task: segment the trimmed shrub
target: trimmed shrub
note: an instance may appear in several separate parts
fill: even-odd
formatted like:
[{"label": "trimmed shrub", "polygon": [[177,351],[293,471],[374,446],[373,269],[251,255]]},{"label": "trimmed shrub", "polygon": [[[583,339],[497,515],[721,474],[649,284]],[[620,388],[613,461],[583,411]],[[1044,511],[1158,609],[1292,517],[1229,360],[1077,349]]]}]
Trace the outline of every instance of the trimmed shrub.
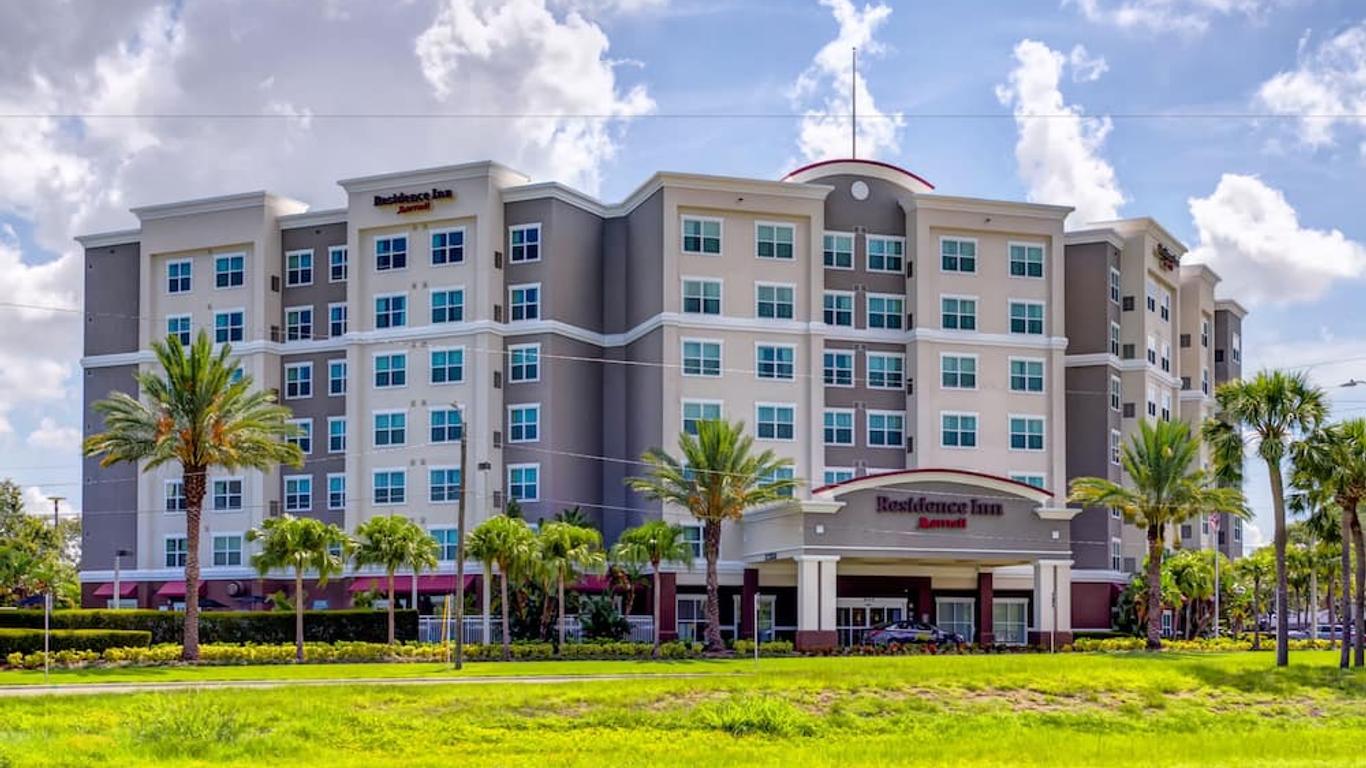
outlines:
[{"label": "trimmed shrub", "polygon": [[[1202,638],[1193,640],[1163,639],[1162,650],[1185,652],[1231,652],[1252,650],[1252,637],[1246,635],[1239,637]],[[1141,651],[1146,648],[1146,639],[1141,637],[1116,637],[1107,639],[1076,638],[1070,649],[1077,652],[1112,652]],[[1288,643],[1289,650],[1327,650],[1337,647],[1334,642],[1326,639],[1317,641],[1292,639]],[[1275,650],[1275,637],[1262,636],[1262,651]]]},{"label": "trimmed shrub", "polygon": [[[50,647],[53,651],[75,650],[100,652],[111,648],[134,647],[147,648],[151,642],[151,633],[146,631],[110,630],[78,630],[58,629],[51,632]],[[15,653],[26,654],[42,652],[44,645],[44,632],[40,629],[26,629],[6,628],[0,630],[0,656],[8,656]]]},{"label": "trimmed shrub", "polygon": [[[207,611],[200,614],[200,637],[202,643],[288,643],[294,641],[294,613],[278,611]],[[79,609],[54,611],[52,627],[62,629],[143,630],[151,633],[153,644],[182,642],[183,612],[139,610]],[[329,643],[348,641],[387,642],[387,621],[385,612],[366,609],[304,611],[305,641]],[[0,611],[0,627],[42,629],[44,612],[31,610]],[[398,610],[395,615],[397,640],[406,641],[417,640],[418,614],[413,610]]]},{"label": "trimmed shrub", "polygon": [[[794,654],[794,644],[789,641],[769,641],[761,643],[759,648],[760,656],[788,656]],[[754,652],[754,641],[741,639],[734,642],[733,651],[740,656],[752,657]]]}]

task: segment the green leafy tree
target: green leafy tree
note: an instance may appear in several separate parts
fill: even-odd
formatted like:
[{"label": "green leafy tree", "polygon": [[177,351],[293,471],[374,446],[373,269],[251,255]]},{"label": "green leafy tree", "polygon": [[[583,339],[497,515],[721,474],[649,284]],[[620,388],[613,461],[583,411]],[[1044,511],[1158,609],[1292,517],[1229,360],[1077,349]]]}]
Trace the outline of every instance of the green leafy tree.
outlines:
[{"label": "green leafy tree", "polygon": [[1206,601],[1211,601],[1214,593],[1214,562],[1209,550],[1181,550],[1166,558],[1163,567],[1170,573],[1172,581],[1178,592],[1179,605],[1173,606],[1184,613],[1184,633],[1187,638],[1193,638],[1203,632],[1202,612]]},{"label": "green leafy tree", "polygon": [[414,581],[421,570],[437,568],[437,544],[433,537],[419,525],[403,515],[393,514],[373,517],[361,524],[356,531],[356,542],[353,556],[357,566],[378,566],[384,569],[387,580],[388,608],[388,644],[395,644],[395,573],[405,567],[412,570]]},{"label": "green leafy tree", "polygon": [[287,422],[290,410],[275,403],[274,394],[252,389],[252,378],[244,376],[234,383],[233,376],[237,366],[226,343],[216,353],[207,333],[201,331],[188,351],[175,336],[152,344],[160,368],[135,374],[143,400],[116,391],[92,407],[104,420],[104,431],[85,439],[84,454],[100,457],[102,468],[122,462],[138,462],[146,472],[168,464],[180,464],[185,498],[187,553],[184,573],[186,586],[183,659],[198,659],[200,562],[199,558],[203,503],[207,475],[211,468],[269,470],[282,463],[300,467],[304,458],[298,447],[285,441],[298,430]]},{"label": "green leafy tree", "polygon": [[1235,571],[1249,584],[1250,610],[1253,627],[1253,650],[1260,650],[1262,620],[1267,608],[1265,601],[1264,587],[1275,578],[1276,564],[1274,550],[1264,547],[1254,551],[1251,555],[1240,558],[1235,564]]},{"label": "green leafy tree", "polygon": [[770,449],[755,453],[752,437],[744,434],[744,423],[705,419],[698,424],[697,435],[681,433],[677,443],[682,458],[676,458],[659,448],[647,450],[641,459],[650,467],[646,475],[627,479],[627,485],[649,499],[675,505],[686,510],[703,524],[703,554],[706,561],[706,645],[709,652],[718,653],[725,651],[720,630],[719,593],[717,565],[723,523],[738,521],[747,509],[783,501],[791,495],[797,484],[795,479],[778,475],[792,466],[791,460],[778,458]]},{"label": "green leafy tree", "polygon": [[259,549],[251,558],[251,563],[262,576],[275,569],[292,570],[295,584],[294,594],[296,662],[304,661],[304,601],[303,580],[306,572],[313,572],[319,586],[325,585],[330,578],[341,573],[353,547],[353,542],[340,528],[313,518],[305,518],[284,515],[266,519],[261,525],[248,531],[247,540],[259,543]]},{"label": "green leafy tree", "polygon": [[653,573],[652,616],[655,629],[653,655],[657,658],[660,652],[660,577],[661,565],[667,563],[684,563],[691,566],[693,555],[692,545],[685,539],[682,527],[660,520],[651,520],[639,526],[624,531],[613,549],[613,558],[626,564],[649,565]]},{"label": "green leafy tree", "polygon": [[[1199,455],[1199,440],[1191,434],[1189,426],[1183,422],[1144,420],[1129,444],[1124,446],[1121,463],[1131,482],[1127,487],[1104,478],[1080,477],[1072,481],[1069,503],[1118,509],[1126,521],[1145,529],[1148,543],[1147,580],[1149,584],[1161,583],[1163,548],[1166,528],[1202,514],[1217,512],[1246,516],[1242,493],[1236,489],[1215,487],[1208,476],[1192,467]],[[1161,647],[1161,596],[1158,590],[1148,590],[1146,611],[1147,647],[1155,651]]]},{"label": "green leafy tree", "polygon": [[540,532],[537,536],[537,562],[553,580],[556,596],[557,626],[557,651],[563,647],[565,636],[565,583],[581,573],[602,568],[605,564],[601,535],[597,530],[558,521],[551,521],[542,525]]},{"label": "green leafy tree", "polygon": [[509,579],[520,577],[527,563],[532,559],[536,544],[536,536],[521,518],[498,515],[487,519],[472,531],[467,544],[470,555],[484,563],[484,578],[491,578],[495,567],[499,575],[503,659],[511,659],[510,645],[512,632],[509,621],[510,601]]},{"label": "green leafy tree", "polygon": [[1212,452],[1217,474],[1229,473],[1227,466],[1220,470],[1220,465],[1242,455],[1245,431],[1250,433],[1257,454],[1267,465],[1274,514],[1276,565],[1276,662],[1278,666],[1288,666],[1288,578],[1286,570],[1286,503],[1284,467],[1292,443],[1298,436],[1312,432],[1323,420],[1327,412],[1326,397],[1322,390],[1310,384],[1305,374],[1297,372],[1261,371],[1254,378],[1230,381],[1216,389],[1217,419],[1223,425],[1211,427],[1206,436],[1213,439]]},{"label": "green leafy tree", "polygon": [[0,481],[0,605],[15,605],[27,598],[52,590],[56,605],[69,606],[79,604],[79,587],[76,568],[80,535],[79,520],[63,519],[54,528],[46,515],[34,515],[26,509],[22,489],[10,480]]}]

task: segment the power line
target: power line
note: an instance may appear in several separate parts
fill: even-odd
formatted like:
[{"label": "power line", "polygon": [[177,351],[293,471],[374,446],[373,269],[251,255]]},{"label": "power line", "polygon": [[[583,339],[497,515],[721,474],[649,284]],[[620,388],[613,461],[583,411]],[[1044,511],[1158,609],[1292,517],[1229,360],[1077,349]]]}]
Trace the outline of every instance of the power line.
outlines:
[{"label": "power line", "polygon": [[854,118],[847,114],[784,111],[718,112],[654,112],[637,114],[549,112],[342,112],[312,111],[297,114],[269,112],[0,112],[0,119],[15,120],[128,120],[151,119],[186,120],[266,120],[270,121],[323,120],[499,120],[522,119],[610,121],[654,120],[795,120],[818,119],[834,121],[969,120],[1082,120],[1100,118],[1123,120],[1357,120],[1366,119],[1366,112],[1297,112],[1226,111],[1222,112],[1107,111],[1094,108],[1087,112],[1037,112],[1021,113],[998,111],[984,112],[964,111],[928,112],[921,110],[886,110],[881,113],[863,114]]}]

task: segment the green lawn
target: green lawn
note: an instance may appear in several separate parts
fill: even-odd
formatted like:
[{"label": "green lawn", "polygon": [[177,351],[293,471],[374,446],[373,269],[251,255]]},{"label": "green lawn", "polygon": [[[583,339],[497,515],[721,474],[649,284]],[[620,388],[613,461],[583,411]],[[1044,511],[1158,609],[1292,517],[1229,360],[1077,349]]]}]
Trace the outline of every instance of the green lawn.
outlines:
[{"label": "green lawn", "polygon": [[[483,664],[470,666],[467,675],[508,674],[716,672],[699,678],[523,685],[506,682],[463,686],[343,686],[98,695],[0,698],[0,766],[212,765],[349,766],[706,766],[997,765],[1366,765],[1366,673],[1339,673],[1332,652],[1293,653],[1290,670],[1274,670],[1272,654],[1000,656],[764,660],[756,673],[752,661]],[[426,665],[358,665],[346,667],[175,669],[62,673],[61,679],[80,682],[201,678],[319,677],[341,673],[373,677],[428,676],[438,671]],[[0,684],[34,681],[30,674],[4,673]]]}]

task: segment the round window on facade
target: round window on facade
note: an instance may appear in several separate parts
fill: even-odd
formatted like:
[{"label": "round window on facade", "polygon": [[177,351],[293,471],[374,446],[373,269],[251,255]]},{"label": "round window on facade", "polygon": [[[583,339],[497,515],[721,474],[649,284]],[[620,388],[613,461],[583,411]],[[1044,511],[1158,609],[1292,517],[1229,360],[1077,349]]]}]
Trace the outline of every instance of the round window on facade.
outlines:
[{"label": "round window on facade", "polygon": [[865,181],[859,180],[852,183],[850,188],[850,192],[853,198],[860,201],[866,200],[869,195],[869,188]]}]

